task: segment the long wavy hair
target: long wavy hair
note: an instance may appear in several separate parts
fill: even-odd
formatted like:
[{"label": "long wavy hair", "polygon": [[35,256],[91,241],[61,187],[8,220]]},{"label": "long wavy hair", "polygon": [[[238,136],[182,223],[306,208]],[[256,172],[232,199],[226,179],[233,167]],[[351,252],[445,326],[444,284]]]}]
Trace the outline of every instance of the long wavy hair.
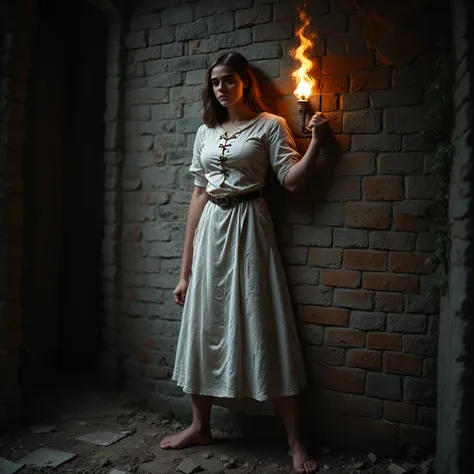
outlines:
[{"label": "long wavy hair", "polygon": [[206,76],[206,80],[202,94],[203,106],[203,121],[207,126],[211,128],[227,119],[227,109],[221,105],[215,96],[211,82],[211,76],[213,68],[218,65],[229,65],[242,81],[248,82],[248,86],[244,90],[244,101],[251,111],[258,113],[268,111],[263,101],[262,95],[251,66],[246,58],[238,52],[229,52],[218,56],[209,68]]}]

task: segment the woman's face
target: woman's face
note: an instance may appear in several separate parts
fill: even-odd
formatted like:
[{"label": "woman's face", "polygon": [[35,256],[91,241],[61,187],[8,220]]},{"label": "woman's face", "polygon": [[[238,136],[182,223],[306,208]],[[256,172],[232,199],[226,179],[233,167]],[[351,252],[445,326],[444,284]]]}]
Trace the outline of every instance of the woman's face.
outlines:
[{"label": "woman's face", "polygon": [[221,105],[227,108],[242,102],[244,97],[244,89],[247,85],[234,71],[230,66],[222,64],[223,65],[217,65],[212,69],[211,76],[211,85],[215,96]]}]

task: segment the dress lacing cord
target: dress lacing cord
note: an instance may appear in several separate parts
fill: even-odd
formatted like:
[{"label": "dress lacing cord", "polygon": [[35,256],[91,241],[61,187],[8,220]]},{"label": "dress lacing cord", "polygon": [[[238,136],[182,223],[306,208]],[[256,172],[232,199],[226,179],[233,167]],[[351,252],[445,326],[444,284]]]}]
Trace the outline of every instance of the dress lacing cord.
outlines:
[{"label": "dress lacing cord", "polygon": [[219,157],[220,173],[223,177],[223,179],[219,186],[222,186],[229,175],[229,172],[225,165],[227,158],[226,153],[228,153],[229,149],[232,145],[229,141],[234,139],[238,137],[241,132],[237,132],[229,137],[225,135],[221,134],[220,139],[225,141],[225,143],[220,143],[218,147],[222,149],[221,154]]}]

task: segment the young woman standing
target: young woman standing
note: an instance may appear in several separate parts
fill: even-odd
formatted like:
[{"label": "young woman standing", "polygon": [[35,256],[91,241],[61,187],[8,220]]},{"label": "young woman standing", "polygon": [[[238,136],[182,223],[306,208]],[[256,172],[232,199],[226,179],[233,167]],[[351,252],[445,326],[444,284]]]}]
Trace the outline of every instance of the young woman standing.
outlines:
[{"label": "young woman standing", "polygon": [[162,440],[161,447],[165,449],[181,449],[191,445],[211,443],[210,416],[213,399],[218,398],[272,400],[286,428],[294,468],[301,473],[317,472],[317,463],[309,457],[301,438],[297,395],[306,382],[302,357],[284,271],[276,242],[271,218],[262,194],[268,167],[272,167],[278,179],[287,190],[295,192],[304,188],[312,178],[323,138],[327,129],[327,121],[318,113],[311,118],[312,138],[306,153],[301,157],[296,150],[294,140],[284,118],[265,112],[259,89],[247,60],[238,52],[222,54],[209,69],[203,93],[203,125],[198,128],[190,170],[194,177],[195,187],[189,207],[180,278],[174,293],[176,303],[184,307],[173,378],[184,391],[192,395],[193,422],[186,430]]}]

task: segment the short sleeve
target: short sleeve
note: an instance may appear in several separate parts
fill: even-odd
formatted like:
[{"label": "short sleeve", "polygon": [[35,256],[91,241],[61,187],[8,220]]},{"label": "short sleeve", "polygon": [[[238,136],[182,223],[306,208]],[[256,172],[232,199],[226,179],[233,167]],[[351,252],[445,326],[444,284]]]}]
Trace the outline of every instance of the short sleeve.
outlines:
[{"label": "short sleeve", "polygon": [[206,188],[208,183],[205,174],[205,170],[202,164],[201,159],[201,153],[204,142],[204,124],[198,129],[194,143],[193,151],[193,155],[191,165],[189,170],[194,177],[194,185],[201,187]]},{"label": "short sleeve", "polygon": [[280,183],[283,183],[285,176],[291,167],[300,160],[300,155],[297,150],[293,136],[287,124],[286,120],[278,116],[275,120],[271,122],[268,134],[268,146],[271,165]]}]

